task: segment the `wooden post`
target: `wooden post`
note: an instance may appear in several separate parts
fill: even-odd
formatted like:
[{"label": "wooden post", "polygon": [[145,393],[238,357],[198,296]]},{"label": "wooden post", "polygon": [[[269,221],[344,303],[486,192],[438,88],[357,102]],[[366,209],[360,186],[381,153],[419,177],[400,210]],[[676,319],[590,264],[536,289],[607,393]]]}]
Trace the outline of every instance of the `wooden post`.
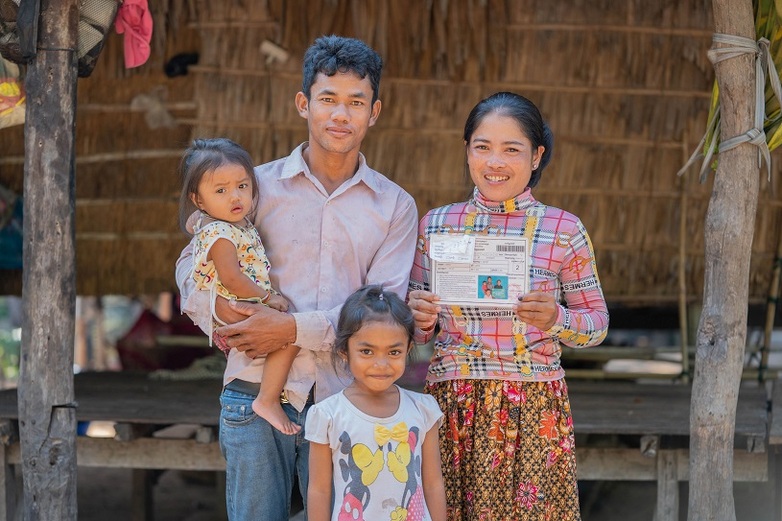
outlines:
[{"label": "wooden post", "polygon": [[153,488],[153,481],[156,471],[147,469],[133,469],[131,472],[132,486],[131,509],[131,521],[154,521]]},{"label": "wooden post", "polygon": [[28,68],[25,84],[27,95],[25,138],[24,196],[23,299],[24,316],[18,394],[24,491],[22,508],[24,520],[76,520],[76,426],[73,375],[75,312],[74,149],[77,75],[76,57],[78,16],[78,0],[41,0],[36,56]]},{"label": "wooden post", "polygon": [[3,521],[17,519],[16,515],[17,507],[17,496],[18,490],[14,468],[9,462],[7,457],[8,447],[14,443],[19,442],[18,431],[15,420],[0,420],[0,520]]},{"label": "wooden post", "polygon": [[[749,270],[759,184],[758,147],[746,143],[720,154],[705,224],[705,269],[703,309],[697,335],[691,408],[689,520],[736,521],[733,492],[733,453],[736,410],[742,372],[746,335]],[[720,89],[721,135],[724,140],[743,134],[754,127],[755,78],[754,55],[747,53],[715,64],[716,78]],[[713,0],[715,32],[756,40],[752,4],[749,0]],[[715,42],[714,48],[725,46]]]},{"label": "wooden post", "polygon": [[677,454],[675,450],[660,450],[657,456],[657,501],[655,509],[654,521],[678,521],[679,507],[679,492]]}]

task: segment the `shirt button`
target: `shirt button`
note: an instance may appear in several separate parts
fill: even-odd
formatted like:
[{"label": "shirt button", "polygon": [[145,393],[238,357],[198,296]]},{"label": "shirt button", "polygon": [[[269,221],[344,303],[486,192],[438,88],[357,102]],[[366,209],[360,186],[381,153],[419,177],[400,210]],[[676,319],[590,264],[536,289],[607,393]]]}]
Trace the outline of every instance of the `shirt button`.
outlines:
[{"label": "shirt button", "polygon": [[324,287],[322,287],[321,290],[322,293],[325,293],[326,292],[326,288]]}]

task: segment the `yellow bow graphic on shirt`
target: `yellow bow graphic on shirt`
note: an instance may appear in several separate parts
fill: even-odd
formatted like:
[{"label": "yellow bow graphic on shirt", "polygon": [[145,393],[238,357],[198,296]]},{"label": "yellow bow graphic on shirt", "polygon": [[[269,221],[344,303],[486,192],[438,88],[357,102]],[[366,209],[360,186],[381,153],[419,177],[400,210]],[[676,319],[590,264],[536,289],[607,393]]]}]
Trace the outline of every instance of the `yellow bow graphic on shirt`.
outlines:
[{"label": "yellow bow graphic on shirt", "polygon": [[408,441],[409,432],[407,426],[403,421],[393,426],[390,430],[382,425],[376,423],[374,433],[376,441],[380,447],[392,440],[402,443]]},{"label": "yellow bow graphic on shirt", "polygon": [[384,458],[382,449],[378,449],[374,454],[366,445],[360,444],[356,444],[352,449],[352,455],[356,464],[361,471],[361,479],[363,484],[367,486],[374,482],[384,465]]}]

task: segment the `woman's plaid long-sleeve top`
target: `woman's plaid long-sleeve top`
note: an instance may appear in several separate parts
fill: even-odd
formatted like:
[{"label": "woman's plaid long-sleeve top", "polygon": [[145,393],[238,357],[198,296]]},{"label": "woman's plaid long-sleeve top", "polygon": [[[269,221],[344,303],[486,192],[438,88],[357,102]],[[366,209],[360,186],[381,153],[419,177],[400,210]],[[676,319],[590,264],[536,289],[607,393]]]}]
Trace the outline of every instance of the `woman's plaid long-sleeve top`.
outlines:
[{"label": "woman's plaid long-sleeve top", "polygon": [[[508,308],[444,305],[439,320],[439,333],[436,339],[427,378],[429,383],[457,379],[495,379],[521,381],[549,381],[561,379],[565,374],[560,364],[561,345],[580,348],[598,345],[606,336],[609,318],[596,268],[594,253],[590,239],[581,221],[569,212],[539,203],[528,189],[514,199],[498,203],[484,199],[476,188],[470,200],[430,210],[420,221],[418,243],[410,281],[410,289],[430,290],[430,259],[428,254],[431,235],[437,234],[480,234],[525,237],[529,240],[530,261],[529,270],[530,290],[552,292],[558,304],[558,315],[554,325],[544,331],[523,322]],[[419,330],[416,341],[423,343],[431,339]]]}]

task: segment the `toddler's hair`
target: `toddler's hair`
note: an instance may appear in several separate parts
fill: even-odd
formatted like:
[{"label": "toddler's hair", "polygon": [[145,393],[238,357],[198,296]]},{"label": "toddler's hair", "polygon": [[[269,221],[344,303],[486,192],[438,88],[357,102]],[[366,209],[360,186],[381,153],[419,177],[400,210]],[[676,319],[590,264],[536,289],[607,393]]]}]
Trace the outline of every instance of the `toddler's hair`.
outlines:
[{"label": "toddler's hair", "polygon": [[246,170],[251,180],[253,199],[253,207],[249,213],[253,213],[257,205],[259,194],[257,180],[254,174],[254,167],[253,160],[245,149],[235,142],[227,138],[213,138],[209,139],[195,139],[185,151],[179,165],[178,171],[182,185],[182,189],[180,197],[179,218],[180,227],[187,235],[193,235],[186,227],[188,219],[198,208],[193,204],[190,195],[197,194],[199,185],[204,176],[222,166],[233,164],[239,165]]},{"label": "toddler's hair", "polygon": [[384,291],[381,285],[364,285],[349,296],[342,308],[339,317],[333,353],[335,362],[345,360],[348,353],[348,339],[368,322],[385,322],[400,325],[407,333],[409,343],[412,343],[415,330],[415,322],[410,307],[396,294],[389,291]]}]

